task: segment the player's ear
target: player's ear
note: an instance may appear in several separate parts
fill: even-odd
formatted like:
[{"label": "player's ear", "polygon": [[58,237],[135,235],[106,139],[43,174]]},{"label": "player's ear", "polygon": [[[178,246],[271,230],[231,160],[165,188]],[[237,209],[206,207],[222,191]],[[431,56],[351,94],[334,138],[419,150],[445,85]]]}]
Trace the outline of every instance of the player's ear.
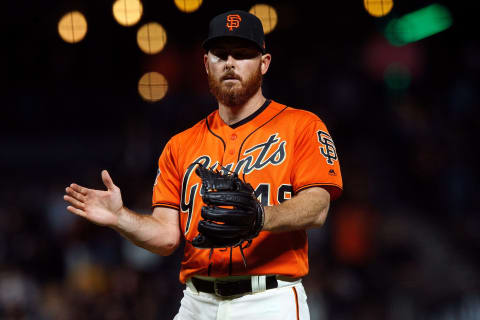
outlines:
[{"label": "player's ear", "polygon": [[208,64],[208,54],[204,54],[204,64],[207,75],[208,75],[209,71]]},{"label": "player's ear", "polygon": [[268,70],[271,60],[271,54],[267,53],[261,56],[261,71],[262,75],[266,74],[266,73]]}]

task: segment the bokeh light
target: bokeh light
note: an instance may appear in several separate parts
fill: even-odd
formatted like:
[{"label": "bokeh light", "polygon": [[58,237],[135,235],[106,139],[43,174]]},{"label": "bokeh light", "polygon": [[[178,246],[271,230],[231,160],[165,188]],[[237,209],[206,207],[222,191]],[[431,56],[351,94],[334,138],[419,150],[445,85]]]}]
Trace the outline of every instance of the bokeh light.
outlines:
[{"label": "bokeh light", "polygon": [[139,93],[144,100],[151,102],[155,102],[161,100],[166,94],[168,90],[168,83],[165,77],[161,74],[157,72],[148,72],[141,77],[138,83],[138,89]]},{"label": "bokeh light", "polygon": [[384,80],[388,88],[394,91],[401,91],[405,90],[409,87],[411,80],[411,76],[410,72],[408,68],[402,64],[398,63],[391,63],[386,69],[384,73]]},{"label": "bokeh light", "polygon": [[140,0],[117,0],[112,7],[113,14],[116,21],[120,24],[124,26],[131,26],[136,24],[140,19],[143,13],[143,6]]},{"label": "bokeh light", "polygon": [[159,23],[154,22],[143,25],[138,31],[137,34],[137,41],[138,45],[142,51],[148,54],[155,54],[162,51],[167,41],[167,35],[165,30]]},{"label": "bokeh light", "polygon": [[399,18],[391,20],[386,27],[384,32],[385,36],[392,45],[400,46],[423,39],[448,29],[452,24],[452,18],[450,12],[447,7],[439,4],[433,4],[405,15]]},{"label": "bokeh light", "polygon": [[179,10],[186,13],[190,13],[196,11],[201,5],[203,1],[201,0],[174,0],[175,5],[176,5]]},{"label": "bokeh light", "polygon": [[87,22],[83,14],[78,11],[73,11],[64,15],[60,20],[58,24],[58,31],[61,38],[65,41],[69,43],[76,43],[82,40],[85,36],[87,32]]},{"label": "bokeh light", "polygon": [[382,17],[388,14],[392,10],[393,6],[393,0],[364,0],[364,6],[367,12],[371,15],[375,17]]},{"label": "bokeh light", "polygon": [[426,61],[425,52],[426,48],[422,45],[417,43],[413,43],[408,45],[399,47],[391,45],[383,36],[376,34],[366,42],[363,51],[363,60],[365,69],[372,78],[380,80],[385,80],[385,71],[393,64],[400,64],[408,70],[412,79],[420,77],[424,75]]},{"label": "bokeh light", "polygon": [[277,24],[278,20],[278,16],[276,10],[271,6],[264,4],[256,4],[248,11],[258,17],[261,20],[265,34],[272,32],[275,28]]}]

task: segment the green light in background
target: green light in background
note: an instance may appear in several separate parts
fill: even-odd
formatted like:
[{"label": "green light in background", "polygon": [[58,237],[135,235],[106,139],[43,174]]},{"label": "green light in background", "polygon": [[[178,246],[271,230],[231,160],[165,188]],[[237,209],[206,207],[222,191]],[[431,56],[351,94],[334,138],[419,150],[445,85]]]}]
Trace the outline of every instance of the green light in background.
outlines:
[{"label": "green light in background", "polygon": [[445,6],[438,4],[434,4],[405,15],[397,19],[392,19],[388,24],[385,30],[385,36],[392,45],[399,46],[420,40],[448,29],[452,24],[452,18],[449,10]]},{"label": "green light in background", "polygon": [[403,65],[399,63],[391,63],[386,69],[384,73],[384,80],[388,88],[393,91],[402,91],[406,90],[409,86],[411,81],[411,75],[409,69]]}]

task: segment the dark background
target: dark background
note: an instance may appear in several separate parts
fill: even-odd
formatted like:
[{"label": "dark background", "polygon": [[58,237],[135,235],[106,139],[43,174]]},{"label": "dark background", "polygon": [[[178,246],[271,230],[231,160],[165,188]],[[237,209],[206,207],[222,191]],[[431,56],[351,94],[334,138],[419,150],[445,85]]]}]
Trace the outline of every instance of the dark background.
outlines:
[{"label": "dark background", "polygon": [[[149,213],[157,160],[168,138],[196,123],[216,108],[204,76],[201,43],[207,32],[208,22],[214,15],[232,9],[250,9],[254,1],[205,1],[197,12],[186,14],[179,11],[171,1],[143,1],[144,15],[137,26],[123,27],[116,23],[111,13],[112,1],[11,1],[4,4],[2,17],[0,140],[0,319],[173,319],[183,292],[177,277],[182,250],[169,257],[157,257],[131,245],[112,230],[98,227],[68,213],[63,198],[64,188],[72,182],[101,189],[100,171],[107,168],[122,191],[125,205],[142,213]],[[308,1],[263,1],[275,7],[280,18],[276,29],[266,37],[267,47],[274,58],[264,81],[264,95],[281,103],[313,111],[325,121],[335,141],[341,162],[345,193],[332,205],[325,227],[310,231],[310,274],[303,280],[307,291],[312,319],[480,319],[479,269],[480,225],[478,198],[478,148],[480,55],[477,4],[468,1],[442,2],[451,12],[454,24],[444,32],[403,47],[392,47],[381,34],[388,20],[431,4],[435,1],[396,1],[392,12],[384,18],[373,18],[364,10],[362,1],[319,1],[314,9]],[[168,41],[164,51],[150,57],[137,49],[136,30],[145,22],[158,21],[167,31]],[[67,11],[80,10],[89,22],[85,39],[76,45],[63,42],[57,34],[57,22]],[[156,103],[144,102],[137,92],[138,79],[148,70],[165,74],[170,88],[164,99]],[[410,70],[406,89],[388,87],[383,79],[385,71],[393,62]]]}]

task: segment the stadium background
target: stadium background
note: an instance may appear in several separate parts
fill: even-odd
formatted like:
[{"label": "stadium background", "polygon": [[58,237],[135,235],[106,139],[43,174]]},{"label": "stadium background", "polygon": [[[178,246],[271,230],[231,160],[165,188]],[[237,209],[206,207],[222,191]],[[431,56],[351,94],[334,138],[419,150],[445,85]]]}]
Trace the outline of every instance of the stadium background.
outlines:
[{"label": "stadium background", "polygon": [[[282,103],[314,111],[326,122],[338,148],[343,172],[345,193],[333,206],[324,229],[309,232],[311,272],[304,280],[313,319],[480,319],[480,244],[479,191],[478,147],[480,50],[478,32],[478,5],[468,1],[396,1],[390,14],[379,19],[367,14],[362,1],[325,1],[312,8],[312,2],[262,1],[278,10],[278,25],[266,38],[266,44],[274,59],[264,82],[265,95]],[[255,1],[205,1],[197,11],[187,14],[178,10],[172,1],[143,0],[144,13],[138,25],[123,28],[112,17],[112,1],[10,1],[4,4],[2,19],[0,139],[0,319],[171,319],[178,308],[182,289],[177,278],[182,249],[169,258],[158,257],[137,248],[109,229],[97,227],[67,213],[63,199],[64,188],[72,182],[101,188],[100,169],[108,169],[122,192],[127,207],[149,214],[152,184],[156,173],[156,162],[165,143],[174,134],[187,128],[215,109],[215,101],[209,93],[203,69],[201,43],[207,32],[210,17],[233,8],[248,10]],[[447,30],[405,46],[391,46],[382,33],[389,20],[438,2],[449,8],[453,23]],[[166,30],[169,39],[163,51],[155,55],[145,55],[134,41],[140,24],[157,20]],[[77,44],[66,43],[58,36],[57,25],[62,16],[73,9],[84,13],[89,27],[85,38]],[[139,77],[150,70],[165,74],[169,90],[163,99],[154,103],[143,101],[137,90]]]}]

